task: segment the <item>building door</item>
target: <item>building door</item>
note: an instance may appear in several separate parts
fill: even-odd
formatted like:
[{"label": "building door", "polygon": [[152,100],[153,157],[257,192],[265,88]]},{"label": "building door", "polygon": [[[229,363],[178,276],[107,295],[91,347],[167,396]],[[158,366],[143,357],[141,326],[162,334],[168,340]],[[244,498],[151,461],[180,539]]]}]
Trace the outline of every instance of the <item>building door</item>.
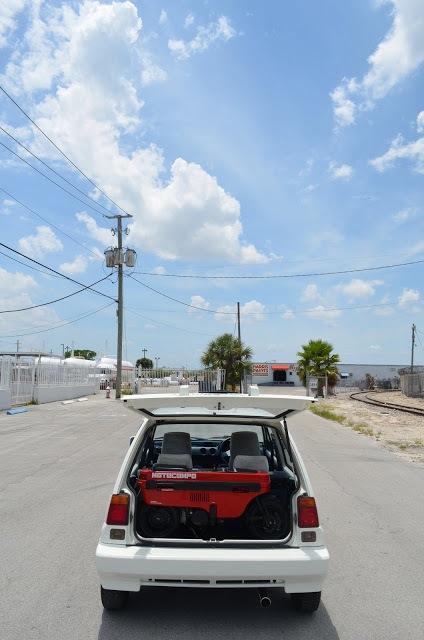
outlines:
[{"label": "building door", "polygon": [[283,383],[287,382],[287,371],[285,370],[274,370],[273,373],[273,382],[276,383]]}]

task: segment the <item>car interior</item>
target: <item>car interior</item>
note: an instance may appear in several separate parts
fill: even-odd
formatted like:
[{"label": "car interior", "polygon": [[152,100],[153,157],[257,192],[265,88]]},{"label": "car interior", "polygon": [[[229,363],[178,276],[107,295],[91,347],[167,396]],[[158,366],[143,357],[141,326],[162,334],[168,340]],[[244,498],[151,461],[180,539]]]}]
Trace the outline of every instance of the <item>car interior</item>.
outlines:
[{"label": "car interior", "polygon": [[[129,477],[129,484],[137,496],[136,531],[139,536],[148,538],[257,539],[282,539],[290,532],[291,496],[298,485],[292,462],[280,434],[272,427],[260,425],[220,424],[203,424],[191,423],[180,425],[163,423],[155,425],[147,435],[137,455]],[[194,485],[181,484],[181,480],[194,476],[201,480],[207,478],[211,492],[199,492],[198,502],[194,508],[186,503],[188,491],[192,497]],[[228,511],[228,504],[241,492],[245,493],[242,512],[233,517],[219,518],[220,511]],[[248,484],[255,485],[255,476],[267,482],[267,489],[260,489],[260,495],[249,493]],[[153,478],[161,476],[169,479],[160,488]],[[225,493],[222,486],[217,485],[227,479]],[[140,482],[140,477],[148,478],[147,482]],[[230,476],[233,484],[227,489]],[[184,486],[186,494],[180,492]],[[237,474],[242,479],[238,483]],[[154,485],[156,493],[151,492]],[[223,509],[224,501],[227,507]]]}]

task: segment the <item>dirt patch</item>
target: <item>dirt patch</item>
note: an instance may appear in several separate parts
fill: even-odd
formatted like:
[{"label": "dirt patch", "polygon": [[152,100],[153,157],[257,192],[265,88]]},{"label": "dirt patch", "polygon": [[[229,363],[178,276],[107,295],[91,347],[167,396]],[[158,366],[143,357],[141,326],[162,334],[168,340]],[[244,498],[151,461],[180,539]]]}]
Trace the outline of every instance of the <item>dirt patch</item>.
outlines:
[{"label": "dirt patch", "polygon": [[[424,417],[409,414],[387,408],[374,407],[351,399],[349,394],[339,393],[337,396],[321,401],[312,407],[313,412],[324,417],[338,422],[362,434],[375,439],[387,448],[414,461],[424,462]],[[406,397],[400,392],[376,393],[377,400],[424,408],[424,399],[410,398]],[[371,399],[374,394],[370,394]]]}]

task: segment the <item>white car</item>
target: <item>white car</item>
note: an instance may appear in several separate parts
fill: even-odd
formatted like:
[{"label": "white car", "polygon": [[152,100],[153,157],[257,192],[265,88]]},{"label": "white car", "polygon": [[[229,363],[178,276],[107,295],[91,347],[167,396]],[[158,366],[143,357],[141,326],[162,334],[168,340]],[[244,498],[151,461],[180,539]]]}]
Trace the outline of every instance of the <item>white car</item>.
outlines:
[{"label": "white car", "polygon": [[300,611],[313,612],[319,607],[322,584],[327,572],[329,557],[319,520],[313,491],[302,459],[287,429],[286,417],[307,408],[313,399],[301,396],[260,395],[252,389],[250,394],[189,394],[188,386],[179,394],[133,395],[122,400],[139,413],[144,422],[132,440],[116,481],[96,552],[96,564],[100,580],[102,605],[110,611],[124,607],[130,592],[138,592],[141,587],[256,588],[263,606],[270,605],[272,588],[283,588],[291,597],[293,605]]}]

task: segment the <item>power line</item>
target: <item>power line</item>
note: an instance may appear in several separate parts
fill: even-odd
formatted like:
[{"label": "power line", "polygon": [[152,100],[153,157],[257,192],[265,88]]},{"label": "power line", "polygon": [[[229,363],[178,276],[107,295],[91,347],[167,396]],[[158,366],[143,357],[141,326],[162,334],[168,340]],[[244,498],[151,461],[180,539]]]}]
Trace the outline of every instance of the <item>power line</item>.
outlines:
[{"label": "power line", "polygon": [[80,193],[86,198],[102,209],[108,214],[110,214],[110,210],[97,201],[88,194],[81,189],[52,167],[42,159],[0,125],[0,130],[2,131],[17,144],[33,157],[61,179],[68,184],[74,189]]},{"label": "power line", "polygon": [[86,251],[97,257],[96,253],[77,240],[62,229],[46,218],[30,207],[26,205],[21,201],[19,200],[4,188],[0,186],[0,190],[5,194],[12,200],[37,217],[48,224],[73,242],[81,247]]},{"label": "power line", "polygon": [[[396,306],[397,302],[379,303],[368,305],[361,305],[342,307],[328,307],[318,306],[320,307],[304,310],[293,310],[293,312],[300,314],[313,314],[319,312],[335,311],[354,310]],[[233,316],[237,315],[237,311],[232,312],[226,311],[222,311],[215,309],[207,309],[190,304],[172,297],[151,287],[140,281],[131,275],[126,276],[129,277],[148,289],[159,295],[178,303],[178,304],[204,312],[221,315],[228,315]],[[243,316],[279,315],[283,313],[282,309],[277,311],[262,311],[258,312],[242,313]]]},{"label": "power line", "polygon": [[[65,275],[54,269],[24,254],[1,242],[0,241],[0,246],[1,246],[14,253],[48,270],[65,279],[77,284],[82,287],[85,287],[86,285],[70,277]],[[111,300],[116,301],[113,297],[109,295],[92,288],[92,286],[88,286],[87,288],[96,293]]]},{"label": "power line", "polygon": [[57,275],[48,273],[47,271],[43,271],[31,265],[29,265],[22,261],[7,254],[0,250],[0,254],[9,259],[26,267],[45,275],[51,276],[56,278],[60,277]]},{"label": "power line", "polygon": [[424,259],[419,260],[371,267],[365,267],[333,271],[289,274],[259,275],[217,275],[213,276],[203,275],[179,274],[171,273],[163,273],[143,272],[137,271],[133,273],[140,275],[178,278],[199,279],[235,279],[262,280],[307,277],[315,277],[333,275],[339,275],[394,268],[424,263]]},{"label": "power line", "polygon": [[12,149],[0,141],[0,145],[30,167],[31,168],[50,182],[55,185],[73,198],[81,203],[86,207],[88,207],[94,211],[99,215],[105,217],[104,213],[96,209],[91,205],[80,198],[64,187],[59,183],[54,180],[49,176],[33,165],[20,155]]},{"label": "power line", "polygon": [[85,286],[82,288],[76,291],[56,299],[43,303],[22,308],[16,309],[0,310],[0,314],[21,312],[50,305],[64,300],[82,292],[103,281],[110,277],[111,274],[108,275],[94,282],[90,285]]},{"label": "power line", "polygon": [[33,332],[22,333],[20,334],[4,335],[0,337],[7,338],[22,337],[30,335],[34,335],[42,333],[47,332],[69,325],[96,314],[105,309],[113,305],[116,302],[114,301],[96,309],[92,311],[70,320],[60,323],[62,324],[53,325],[47,328]]},{"label": "power line", "polygon": [[0,89],[6,96],[19,110],[37,129],[54,147],[88,182],[105,197],[111,202],[122,212],[127,215],[130,215],[122,208],[103,190],[90,178],[68,157],[65,153],[43,130],[2,86],[0,84]]}]

